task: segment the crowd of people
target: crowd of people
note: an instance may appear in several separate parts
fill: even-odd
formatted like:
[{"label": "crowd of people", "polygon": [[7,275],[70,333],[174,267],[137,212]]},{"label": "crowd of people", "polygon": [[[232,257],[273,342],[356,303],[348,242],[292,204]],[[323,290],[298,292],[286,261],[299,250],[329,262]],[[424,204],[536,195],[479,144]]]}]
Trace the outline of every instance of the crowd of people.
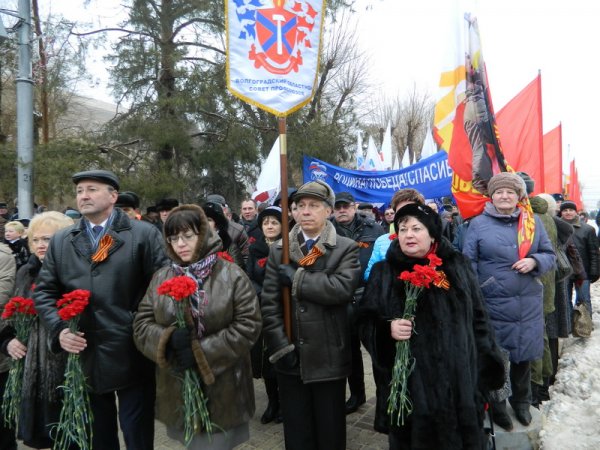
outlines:
[{"label": "crowd of people", "polygon": [[[488,180],[488,200],[481,215],[463,221],[451,199],[437,202],[410,188],[398,190],[383,208],[357,202],[351,192],[334,192],[326,182],[312,180],[287,193],[288,211],[281,210],[281,197],[266,205],[244,198],[237,218],[224,197],[214,193],[196,204],[180,204],[176,198],[164,198],[141,214],[139,195],[121,189],[119,178],[108,170],[91,170],[73,174],[77,207],[36,213],[31,220],[18,219],[0,201],[0,310],[14,295],[34,299],[37,316],[27,342],[20,342],[10,321],[0,321],[0,393],[4,392],[10,360],[24,359],[23,391],[17,430],[0,418],[0,450],[15,450],[17,439],[34,449],[52,447],[61,408],[65,365],[68,353],[80,355],[88,387],[93,420],[93,449],[119,449],[119,427],[128,449],[153,449],[155,418],[165,424],[168,436],[195,449],[231,449],[250,439],[249,420],[255,415],[254,379],[262,379],[269,403],[260,416],[260,423],[282,423],[286,449],[346,449],[346,416],[359,410],[366,401],[362,347],[370,354],[376,390],[375,430],[388,435],[390,449],[485,449],[490,438],[483,424],[488,404],[493,422],[507,430],[514,428],[507,404],[511,406],[518,421],[526,426],[532,421],[530,409],[545,401],[558,367],[558,339],[570,336],[573,305],[583,303],[591,314],[590,285],[600,277],[598,238],[586,215],[559,195],[534,194],[534,181],[526,173],[500,173]],[[182,373],[197,371],[213,429],[197,428],[191,441],[184,436]],[[400,423],[388,406],[398,342],[408,342],[415,363],[406,381],[412,409]],[[74,333],[59,316],[55,304],[63,294],[79,289],[89,290],[91,298]],[[186,328],[176,326],[178,313],[158,287],[179,275],[192,279],[196,289],[184,302]],[[421,287],[414,316],[403,317],[409,300],[409,274],[420,267],[435,267],[435,283]],[[281,238],[284,229],[290,229],[287,248]],[[528,197],[534,214],[524,206]],[[563,255],[568,265],[556,264]]]}]

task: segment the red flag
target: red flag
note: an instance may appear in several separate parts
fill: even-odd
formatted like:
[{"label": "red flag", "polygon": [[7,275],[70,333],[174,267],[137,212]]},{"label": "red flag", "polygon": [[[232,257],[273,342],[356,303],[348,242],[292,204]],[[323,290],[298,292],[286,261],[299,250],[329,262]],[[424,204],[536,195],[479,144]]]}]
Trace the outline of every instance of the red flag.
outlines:
[{"label": "red flag", "polygon": [[545,191],[549,193],[563,193],[562,172],[562,126],[560,123],[556,128],[543,135],[544,182]]},{"label": "red flag", "polygon": [[575,160],[573,159],[570,164],[570,179],[567,193],[568,199],[572,201],[576,204],[578,211],[583,209],[583,204],[582,200],[580,187],[578,179],[578,173],[575,164]]},{"label": "red flag", "polygon": [[543,135],[541,85],[541,75],[539,75],[511,100],[495,115],[502,140],[502,148],[506,159],[515,170],[525,172],[535,181],[535,188],[534,193],[546,192],[543,146]]}]

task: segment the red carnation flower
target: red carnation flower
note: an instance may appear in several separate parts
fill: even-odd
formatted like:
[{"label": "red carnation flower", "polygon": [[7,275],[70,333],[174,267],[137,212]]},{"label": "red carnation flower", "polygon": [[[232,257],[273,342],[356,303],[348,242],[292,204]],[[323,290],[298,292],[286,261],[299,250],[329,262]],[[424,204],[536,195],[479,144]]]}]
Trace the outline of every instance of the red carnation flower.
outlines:
[{"label": "red carnation flower", "polygon": [[12,297],[9,301],[5,306],[4,310],[2,314],[1,318],[6,320],[11,318],[15,313],[18,313],[26,315],[36,315],[37,313],[35,309],[33,300],[29,298],[19,297]]},{"label": "red carnation flower", "polygon": [[91,295],[90,291],[81,289],[77,289],[63,295],[57,302],[58,313],[60,318],[65,321],[67,321],[77,317],[83,312],[89,303],[89,299]]},{"label": "red carnation flower", "polygon": [[263,257],[257,261],[257,264],[262,268],[264,268],[266,265],[267,261],[267,257]]},{"label": "red carnation flower", "polygon": [[393,241],[394,240],[397,238],[397,234],[395,233],[389,235],[389,240]]},{"label": "red carnation flower", "polygon": [[197,290],[197,283],[191,278],[182,274],[182,276],[177,276],[163,282],[157,289],[158,294],[170,296],[176,301],[180,301],[192,295]]},{"label": "red carnation flower", "polygon": [[432,253],[427,256],[430,262],[430,266],[432,267],[436,267],[441,265],[442,264],[442,260],[434,253]]},{"label": "red carnation flower", "polygon": [[217,253],[217,256],[222,259],[230,262],[234,262],[233,258],[232,257],[228,252],[224,251]]}]

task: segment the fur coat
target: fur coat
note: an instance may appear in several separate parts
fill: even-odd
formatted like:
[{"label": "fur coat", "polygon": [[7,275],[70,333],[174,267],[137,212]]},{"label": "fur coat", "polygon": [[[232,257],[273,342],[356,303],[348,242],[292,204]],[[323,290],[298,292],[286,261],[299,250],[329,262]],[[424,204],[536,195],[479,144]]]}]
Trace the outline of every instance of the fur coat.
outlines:
[{"label": "fur coat", "polygon": [[[445,272],[450,284],[449,290],[433,287],[423,290],[419,298],[414,323],[414,332],[410,340],[411,353],[416,362],[409,380],[409,393],[414,410],[402,427],[391,426],[390,431],[409,437],[411,448],[462,449],[481,449],[483,444],[483,414],[484,402],[482,391],[501,387],[504,381],[504,369],[484,305],[484,301],[476,278],[464,256],[454,250],[446,239],[442,240],[436,253],[444,261],[440,269]],[[404,282],[397,278],[405,270],[412,271],[415,264],[427,265],[427,260],[409,258],[401,252],[398,240],[393,240],[386,259],[374,266],[359,309],[360,338],[372,357],[377,388],[376,427],[390,422],[386,412],[395,353],[395,342],[390,335],[390,321],[403,315],[405,299]]]}]

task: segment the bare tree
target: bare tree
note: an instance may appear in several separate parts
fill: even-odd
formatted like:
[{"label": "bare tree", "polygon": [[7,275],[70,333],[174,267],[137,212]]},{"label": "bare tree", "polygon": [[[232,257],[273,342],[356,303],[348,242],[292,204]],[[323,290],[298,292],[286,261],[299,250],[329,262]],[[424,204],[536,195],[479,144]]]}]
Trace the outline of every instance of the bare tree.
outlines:
[{"label": "bare tree", "polygon": [[368,107],[370,121],[361,126],[366,133],[381,143],[383,139],[383,134],[388,123],[391,123],[392,139],[392,149],[395,157],[401,160],[406,150],[409,149],[409,159],[412,164],[420,159],[421,150],[427,129],[432,124],[434,103],[427,92],[420,91],[415,84],[412,88],[403,98],[399,95],[392,99],[386,100],[372,101]]},{"label": "bare tree", "polygon": [[368,75],[369,60],[367,56],[359,47],[356,26],[352,24],[348,17],[350,13],[346,10],[342,10],[340,14],[328,25],[326,34],[323,39],[324,47],[321,58],[321,64],[319,72],[319,82],[306,119],[311,122],[317,115],[326,114],[333,123],[337,122],[342,114],[344,106],[363,95],[369,90]]}]

